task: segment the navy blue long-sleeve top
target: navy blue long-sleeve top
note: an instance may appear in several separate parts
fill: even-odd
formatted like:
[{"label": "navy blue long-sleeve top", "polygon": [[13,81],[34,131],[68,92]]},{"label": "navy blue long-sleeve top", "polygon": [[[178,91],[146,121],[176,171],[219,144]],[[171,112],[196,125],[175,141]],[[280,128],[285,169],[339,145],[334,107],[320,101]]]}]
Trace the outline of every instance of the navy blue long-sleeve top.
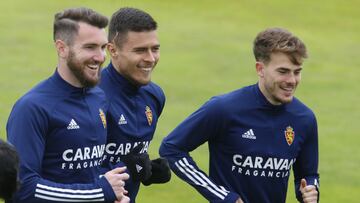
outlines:
[{"label": "navy blue long-sleeve top", "polygon": [[[301,178],[305,178],[308,184],[318,186],[319,182],[318,167],[318,142],[317,123],[313,112],[295,97],[292,102],[278,106],[271,105],[261,92],[257,84],[223,95],[214,97],[186,119],[163,140],[160,149],[160,155],[167,158],[173,171],[182,179],[189,183],[210,202],[234,202],[240,197],[246,203],[260,202],[267,203],[276,203],[285,202],[289,175],[292,167],[294,172],[296,196],[301,202],[301,194],[299,190]],[[208,143],[209,151],[209,175],[205,174],[188,154],[206,141]]]},{"label": "navy blue long-sleeve top", "polygon": [[16,147],[20,158],[20,181],[23,183],[12,202],[32,202],[36,203],[47,202],[114,202],[115,195],[109,183],[104,177],[99,178],[101,164],[106,142],[106,122],[105,113],[107,109],[105,95],[100,88],[77,88],[64,81],[57,71],[51,77],[36,86],[17,101],[13,108],[8,120],[7,127],[8,141]]},{"label": "navy blue long-sleeve top", "polygon": [[[109,107],[107,115],[108,125],[108,136],[107,145],[105,151],[105,163],[115,166],[122,163],[121,158],[122,156],[127,154],[133,148],[142,143],[144,146],[140,153],[147,152],[150,143],[153,138],[157,123],[165,104],[165,96],[162,90],[159,86],[152,82],[144,86],[139,87],[134,85],[115,70],[111,62],[102,72],[100,86],[104,91],[109,103]],[[128,192],[131,202],[135,202],[136,196],[140,186],[140,181],[133,181],[131,177],[126,183],[125,188]]]}]

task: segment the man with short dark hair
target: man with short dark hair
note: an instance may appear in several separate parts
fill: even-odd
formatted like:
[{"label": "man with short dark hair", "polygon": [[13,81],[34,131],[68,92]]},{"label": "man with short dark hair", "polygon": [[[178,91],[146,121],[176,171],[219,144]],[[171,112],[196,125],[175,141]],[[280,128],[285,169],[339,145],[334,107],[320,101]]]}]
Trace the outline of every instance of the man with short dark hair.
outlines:
[{"label": "man with short dark hair", "polygon": [[13,202],[32,202],[36,203],[45,202],[113,202],[117,200],[127,202],[129,198],[124,195],[124,181],[128,178],[128,174],[124,173],[126,167],[116,168],[100,177],[102,158],[105,149],[107,129],[106,116],[107,108],[105,96],[102,90],[94,86],[99,82],[101,67],[105,59],[105,50],[107,42],[105,29],[109,20],[104,16],[88,8],[72,8],[56,14],[54,24],[54,41],[58,56],[58,64],[55,72],[51,77],[37,85],[17,101],[13,108],[8,120],[7,127],[8,141],[14,145],[18,151],[20,158],[20,178],[22,186],[14,197]]},{"label": "man with short dark hair", "polygon": [[104,91],[109,102],[108,121],[108,138],[105,156],[107,163],[112,164],[124,162],[130,173],[130,178],[126,183],[125,187],[132,202],[134,202],[141,182],[145,185],[149,185],[153,183],[163,183],[169,181],[171,173],[166,159],[159,158],[151,161],[147,153],[150,142],[153,138],[157,123],[165,103],[165,96],[161,88],[151,81],[151,75],[160,57],[160,45],[157,34],[157,24],[149,14],[141,10],[134,8],[121,8],[112,15],[109,26],[109,32],[108,36],[109,43],[107,47],[111,58],[111,63],[102,72],[102,78],[100,86]]},{"label": "man with short dark hair", "polygon": [[14,147],[5,142],[0,139],[0,198],[7,199],[11,198],[12,196],[16,191],[18,187],[18,183],[17,179],[18,173],[19,158],[16,151]]},{"label": "man with short dark hair", "polygon": [[[266,202],[278,203],[285,202],[290,168],[293,168],[294,174],[297,199],[301,202],[309,203],[318,201],[318,188],[319,184],[318,165],[318,140],[317,123],[314,113],[294,96],[295,91],[300,81],[303,59],[307,57],[305,44],[298,38],[288,31],[280,28],[271,28],[259,33],[254,42],[255,67],[259,78],[258,83],[223,95],[213,97],[198,110],[191,115],[163,140],[160,149],[160,155],[167,158],[173,171],[181,178],[193,186],[210,202],[232,202],[241,203]],[[188,153],[208,141],[210,159],[209,176],[199,169]]]}]

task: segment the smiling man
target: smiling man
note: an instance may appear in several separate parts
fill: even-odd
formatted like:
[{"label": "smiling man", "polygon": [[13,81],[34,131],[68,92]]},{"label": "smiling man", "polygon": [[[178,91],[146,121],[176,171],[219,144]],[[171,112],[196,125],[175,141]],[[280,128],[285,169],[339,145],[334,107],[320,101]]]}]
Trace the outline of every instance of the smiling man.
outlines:
[{"label": "smiling man", "polygon": [[[259,79],[257,84],[245,87],[226,94],[214,97],[191,115],[163,140],[160,150],[160,155],[167,158],[173,171],[181,178],[193,186],[210,202],[249,203],[257,202],[276,203],[286,203],[286,194],[291,167],[294,172],[296,197],[300,202],[311,203],[319,201],[318,147],[317,125],[314,113],[294,96],[295,91],[300,81],[303,59],[307,57],[306,48],[301,40],[288,31],[280,28],[270,28],[258,34],[254,42],[255,67]],[[199,169],[188,153],[208,141],[210,162],[209,176]]]},{"label": "smiling man", "polygon": [[104,16],[88,8],[70,8],[56,14],[54,24],[54,41],[58,56],[58,63],[55,72],[51,77],[37,85],[17,101],[13,108],[7,123],[7,129],[8,141],[16,147],[20,158],[20,175],[21,187],[12,200],[6,202],[24,202],[28,203],[53,202],[113,202],[117,200],[125,202],[130,199],[124,195],[124,181],[128,178],[128,174],[124,173],[125,168],[116,168],[102,176],[100,167],[105,149],[107,130],[105,114],[107,110],[105,95],[101,89],[94,86],[99,82],[101,67],[105,60],[105,52],[107,41],[105,30],[109,20]]},{"label": "smiling man", "polygon": [[124,162],[130,173],[130,178],[126,183],[125,188],[128,192],[131,202],[134,202],[141,182],[145,185],[149,185],[153,183],[163,183],[169,181],[170,177],[170,169],[166,160],[161,158],[156,159],[151,161],[147,153],[150,142],[153,138],[157,123],[165,103],[165,96],[161,88],[151,81],[151,76],[160,56],[160,45],[157,34],[157,24],[149,14],[141,10],[134,8],[122,8],[113,14],[110,21],[108,38],[109,43],[107,48],[111,57],[111,63],[102,72],[102,78],[100,86],[104,91],[109,102],[108,121],[108,143],[105,152],[105,162],[111,165]]}]

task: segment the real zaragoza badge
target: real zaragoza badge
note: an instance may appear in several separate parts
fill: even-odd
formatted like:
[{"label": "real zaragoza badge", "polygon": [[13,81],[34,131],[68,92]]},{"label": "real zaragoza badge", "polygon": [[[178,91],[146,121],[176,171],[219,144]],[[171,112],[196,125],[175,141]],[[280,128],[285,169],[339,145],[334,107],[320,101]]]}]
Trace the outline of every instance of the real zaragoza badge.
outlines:
[{"label": "real zaragoza badge", "polygon": [[153,118],[152,112],[149,106],[146,106],[145,111],[145,113],[149,126],[152,124]]},{"label": "real zaragoza badge", "polygon": [[288,145],[290,146],[293,142],[295,137],[295,132],[294,132],[292,127],[290,126],[289,125],[286,129],[286,131],[284,131],[286,140]]},{"label": "real zaragoza badge", "polygon": [[106,122],[106,117],[102,109],[100,107],[99,111],[99,115],[100,117],[104,128],[106,128],[107,123]]}]

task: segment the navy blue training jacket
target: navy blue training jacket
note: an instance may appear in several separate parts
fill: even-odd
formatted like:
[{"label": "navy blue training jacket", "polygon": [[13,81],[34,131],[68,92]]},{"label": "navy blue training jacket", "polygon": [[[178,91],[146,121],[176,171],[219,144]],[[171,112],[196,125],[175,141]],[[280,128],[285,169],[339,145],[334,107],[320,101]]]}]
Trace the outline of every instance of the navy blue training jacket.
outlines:
[{"label": "navy blue training jacket", "polygon": [[[157,123],[165,104],[165,96],[162,90],[159,86],[152,82],[144,86],[137,87],[132,84],[125,78],[117,72],[111,63],[102,71],[100,87],[105,93],[110,106],[107,114],[108,126],[108,137],[104,160],[106,164],[115,165],[122,164],[121,157],[127,154],[133,148],[142,143],[144,146],[140,153],[147,152],[150,142],[153,138]],[[132,202],[134,202],[140,186],[140,181],[133,181],[130,176],[130,180],[126,181],[125,187]]]},{"label": "navy blue training jacket", "polygon": [[99,88],[76,88],[64,81],[56,71],[51,77],[36,86],[17,101],[13,108],[7,123],[7,129],[8,141],[16,147],[20,158],[20,179],[22,183],[20,190],[17,192],[13,202],[29,203],[54,202],[114,202],[116,196],[106,178],[99,178],[102,159],[105,149],[107,128],[105,114],[107,110],[105,95]]},{"label": "navy blue training jacket", "polygon": [[[319,186],[318,163],[318,142],[317,123],[313,112],[296,98],[290,103],[278,106],[271,105],[261,92],[258,83],[211,99],[184,121],[163,140],[160,149],[160,155],[167,158],[173,171],[182,179],[191,185],[210,202],[229,202],[233,203],[240,197],[246,203],[260,202],[265,203],[278,203],[285,202],[290,169],[293,168],[295,180],[295,188],[297,199],[301,201],[301,194],[299,190],[301,178],[306,178],[308,185],[314,185]],[[209,175],[205,174],[188,154],[206,141],[208,143],[209,151]]]}]

